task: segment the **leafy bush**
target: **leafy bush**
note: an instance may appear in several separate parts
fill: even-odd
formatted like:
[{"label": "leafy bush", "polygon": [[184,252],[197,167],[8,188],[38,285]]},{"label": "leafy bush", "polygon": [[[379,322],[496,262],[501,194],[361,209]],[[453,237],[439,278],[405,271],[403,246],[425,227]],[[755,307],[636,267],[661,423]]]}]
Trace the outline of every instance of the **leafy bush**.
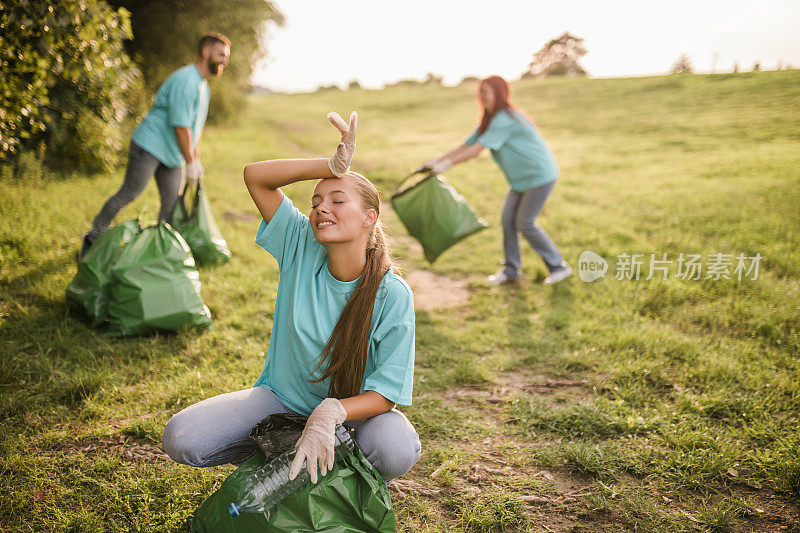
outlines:
[{"label": "leafy bush", "polygon": [[140,74],[123,50],[123,39],[132,37],[127,10],[116,11],[100,0],[55,3],[42,0],[23,0],[0,10],[0,149],[0,162],[18,165],[23,152],[40,153],[44,146],[44,159],[51,167],[93,172],[108,170],[116,165],[123,139],[120,125],[129,113],[136,110],[141,92]]}]

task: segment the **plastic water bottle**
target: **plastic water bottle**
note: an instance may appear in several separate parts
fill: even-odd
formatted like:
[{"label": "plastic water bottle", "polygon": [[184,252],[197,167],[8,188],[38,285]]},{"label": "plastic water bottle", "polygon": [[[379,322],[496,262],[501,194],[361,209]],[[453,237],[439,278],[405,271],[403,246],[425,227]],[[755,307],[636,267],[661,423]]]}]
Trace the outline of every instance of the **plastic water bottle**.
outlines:
[{"label": "plastic water bottle", "polygon": [[[296,492],[310,481],[310,477],[305,460],[295,480],[288,479],[291,464],[297,452],[297,447],[288,450],[270,462],[266,464],[246,478],[239,489],[236,502],[231,503],[228,509],[230,514],[235,517],[243,512],[254,513],[264,513],[276,505],[286,497]],[[353,450],[354,444],[349,432],[341,425],[337,425],[335,435],[335,450],[337,457],[341,457]]]}]

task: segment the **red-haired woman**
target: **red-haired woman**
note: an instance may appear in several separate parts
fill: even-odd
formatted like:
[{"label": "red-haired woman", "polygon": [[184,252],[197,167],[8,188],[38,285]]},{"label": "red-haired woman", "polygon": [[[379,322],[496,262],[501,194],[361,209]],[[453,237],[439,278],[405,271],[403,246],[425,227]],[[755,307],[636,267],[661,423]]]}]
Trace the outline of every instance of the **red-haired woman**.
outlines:
[{"label": "red-haired woman", "polygon": [[[313,483],[333,467],[335,425],[343,423],[355,429],[354,438],[367,458],[387,482],[409,471],[420,456],[420,438],[406,417],[393,407],[410,404],[413,381],[415,321],[412,294],[407,284],[393,271],[391,257],[379,219],[380,201],[376,187],[364,177],[348,170],[355,147],[357,114],[353,113],[349,125],[333,112],[328,117],[342,134],[342,140],[331,159],[278,159],[247,164],[243,174],[247,188],[263,218],[254,241],[277,260],[280,274],[268,351],[263,371],[253,387],[208,398],[174,415],[164,429],[163,448],[176,461],[194,466],[208,466],[241,461],[254,452],[255,446],[247,434],[264,417],[277,412],[295,412],[308,417],[289,476],[294,479],[305,460]],[[280,188],[301,180],[318,180],[310,200],[310,215],[302,214]]]},{"label": "red-haired woman", "polygon": [[544,261],[550,273],[543,282],[551,284],[562,280],[572,274],[572,270],[564,260],[558,248],[546,232],[535,220],[555,185],[558,174],[558,166],[552,153],[534,125],[520,112],[511,105],[509,84],[500,76],[490,76],[481,81],[478,94],[483,112],[480,124],[462,145],[437,158],[427,161],[421,168],[442,174],[454,165],[475,157],[486,147],[490,149],[494,159],[501,169],[510,187],[506,195],[502,216],[505,256],[504,269],[488,278],[491,284],[500,284],[519,279],[521,275],[521,256],[517,232],[521,233]]}]

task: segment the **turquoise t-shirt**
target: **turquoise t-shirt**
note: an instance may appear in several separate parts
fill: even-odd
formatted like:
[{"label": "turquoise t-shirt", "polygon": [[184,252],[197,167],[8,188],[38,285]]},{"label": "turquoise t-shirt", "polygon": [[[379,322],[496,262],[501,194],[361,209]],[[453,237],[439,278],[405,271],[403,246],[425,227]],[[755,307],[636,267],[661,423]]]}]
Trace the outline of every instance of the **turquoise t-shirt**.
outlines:
[{"label": "turquoise t-shirt", "polygon": [[193,63],[180,68],[171,74],[159,88],[154,99],[154,105],[133,132],[132,141],[155,157],[167,167],[179,167],[185,162],[176,139],[174,127],[186,127],[192,130],[192,149],[200,138],[206,120],[210,96],[209,86]]},{"label": "turquoise t-shirt", "polygon": [[[358,281],[342,282],[334,278],[328,269],[326,249],[315,240],[308,217],[295,208],[286,195],[269,224],[262,220],[254,241],[277,259],[280,273],[272,330],[264,368],[254,386],[265,385],[272,389],[283,403],[293,411],[306,416],[328,395],[330,378],[318,383],[308,382],[322,376],[324,368],[312,373],[342,311]],[[367,359],[361,391],[373,390],[396,404],[411,405],[414,363],[415,318],[412,292],[403,279],[390,270],[383,277],[375,301]]]},{"label": "turquoise t-shirt", "polygon": [[503,172],[511,188],[516,191],[520,192],[552,182],[558,177],[558,167],[554,156],[538,131],[523,115],[512,110],[513,116],[505,110],[500,110],[494,115],[485,131],[479,135],[477,128],[464,142],[469,145],[479,144],[491,150],[492,156]]}]

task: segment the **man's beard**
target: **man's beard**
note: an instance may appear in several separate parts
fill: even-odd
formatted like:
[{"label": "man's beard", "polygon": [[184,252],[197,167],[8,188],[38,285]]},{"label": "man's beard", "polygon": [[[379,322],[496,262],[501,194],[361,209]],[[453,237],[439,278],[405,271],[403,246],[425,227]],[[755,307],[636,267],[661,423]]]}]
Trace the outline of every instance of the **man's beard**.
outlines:
[{"label": "man's beard", "polygon": [[209,61],[208,65],[209,71],[213,74],[217,76],[221,75],[222,72],[224,67],[223,67],[222,63],[220,63]]}]

